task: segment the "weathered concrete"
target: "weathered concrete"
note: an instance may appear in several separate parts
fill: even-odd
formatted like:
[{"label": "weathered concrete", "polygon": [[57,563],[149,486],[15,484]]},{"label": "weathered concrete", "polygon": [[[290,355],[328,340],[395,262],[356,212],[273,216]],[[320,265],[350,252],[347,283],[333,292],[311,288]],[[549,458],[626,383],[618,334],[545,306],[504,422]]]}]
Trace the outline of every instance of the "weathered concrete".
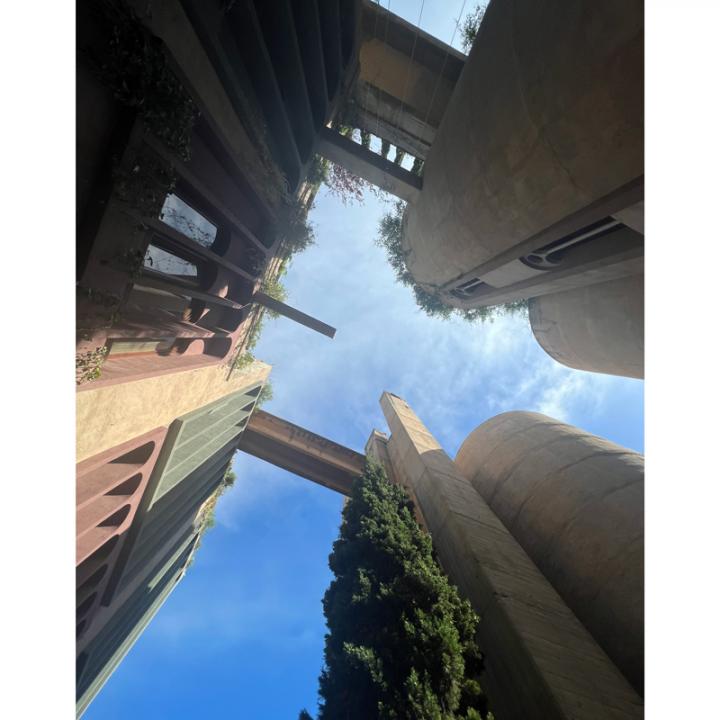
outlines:
[{"label": "weathered concrete", "polygon": [[365,461],[364,455],[262,410],[255,410],[239,442],[238,449],[248,453],[305,478],[348,496],[351,490],[353,480],[362,474]]},{"label": "weathered concrete", "polygon": [[365,451],[368,458],[382,466],[389,481],[394,484],[402,486],[413,502],[414,506],[413,510],[416,519],[422,528],[428,531],[428,528],[422,513],[421,507],[414,490],[413,486],[407,482],[405,473],[400,472],[399,474],[395,472],[390,454],[389,443],[389,439],[387,435],[377,430],[373,430],[366,444]]},{"label": "weathered concrete", "polygon": [[270,365],[257,361],[242,371],[235,371],[228,377],[228,366],[213,365],[109,386],[88,389],[76,395],[76,453],[78,462],[157,428],[167,426],[177,418],[257,381],[264,382],[270,373]]},{"label": "weathered concrete", "polygon": [[363,35],[360,50],[360,73],[351,102],[358,126],[366,129],[418,157],[426,157],[465,61],[464,55],[436,38],[428,34],[376,3],[366,0],[363,5],[362,28]]},{"label": "weathered concrete", "polygon": [[[641,178],[643,171],[643,3],[639,0],[618,0],[539,3],[532,0],[491,2],[473,47],[448,106],[425,165],[421,200],[408,207],[406,242],[409,268],[418,283],[439,287],[485,263],[598,200]],[[620,197],[606,215],[620,211],[631,202]]]},{"label": "weathered concrete", "polygon": [[320,131],[317,149],[318,153],[332,162],[341,165],[349,171],[388,192],[409,202],[418,197],[422,183],[421,178],[390,161],[356,143],[330,128],[324,128]]},{"label": "weathered concrete", "polygon": [[496,416],[473,431],[460,448],[454,464],[472,484],[634,687],[642,694],[644,658],[644,594],[643,557],[644,463],[641,455],[543,415],[529,412],[509,412]]},{"label": "weathered concrete", "polygon": [[387,446],[397,480],[412,487],[429,529],[440,560],[450,578],[482,617],[478,637],[488,668],[483,682],[498,720],[551,720],[555,719],[594,720],[641,718],[643,714],[641,699],[557,593],[525,551],[403,400],[385,392],[380,401],[392,434]]},{"label": "weathered concrete", "polygon": [[571,368],[635,378],[644,378],[644,275],[636,275],[603,283],[590,285],[565,292],[545,295],[530,299],[529,313],[532,330],[538,342],[549,355],[559,362]]}]

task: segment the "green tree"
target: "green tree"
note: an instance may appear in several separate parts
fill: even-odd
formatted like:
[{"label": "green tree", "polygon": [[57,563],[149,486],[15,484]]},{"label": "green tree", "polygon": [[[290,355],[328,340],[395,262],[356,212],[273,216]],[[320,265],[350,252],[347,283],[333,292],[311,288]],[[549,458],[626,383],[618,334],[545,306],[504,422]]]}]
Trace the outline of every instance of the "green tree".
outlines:
[{"label": "green tree", "polygon": [[488,6],[489,0],[479,3],[465,17],[462,23],[461,30],[462,45],[465,53],[469,53],[476,38],[482,21]]},{"label": "green tree", "polygon": [[261,390],[256,401],[256,406],[257,408],[261,407],[264,403],[269,401],[273,399],[273,389],[270,381],[267,379]]},{"label": "green tree", "polygon": [[339,536],[328,562],[335,576],[324,597],[323,604],[328,630],[325,641],[325,664],[320,677],[321,704],[317,720],[359,720],[412,718],[416,720],[467,720],[487,717],[486,701],[479,682],[483,660],[475,640],[479,619],[466,600],[461,599],[434,559],[431,539],[416,522],[411,501],[401,488],[388,482],[380,467],[368,464],[362,477],[354,483],[351,497],[345,507]]},{"label": "green tree", "polygon": [[406,252],[403,247],[403,218],[405,203],[399,199],[393,206],[392,211],[387,213],[381,218],[375,243],[386,250],[388,260],[396,275],[396,279],[401,283],[412,288],[417,305],[429,316],[444,319],[459,317],[470,322],[492,320],[503,315],[514,315],[527,316],[527,300],[518,300],[496,306],[465,309],[448,306],[439,294],[417,284],[406,266]]},{"label": "green tree", "polygon": [[[261,284],[262,291],[279,302],[286,303],[287,299],[287,291],[285,287],[278,276],[270,278],[265,278]],[[269,317],[276,319],[280,317],[279,313],[266,307],[265,310]]]}]

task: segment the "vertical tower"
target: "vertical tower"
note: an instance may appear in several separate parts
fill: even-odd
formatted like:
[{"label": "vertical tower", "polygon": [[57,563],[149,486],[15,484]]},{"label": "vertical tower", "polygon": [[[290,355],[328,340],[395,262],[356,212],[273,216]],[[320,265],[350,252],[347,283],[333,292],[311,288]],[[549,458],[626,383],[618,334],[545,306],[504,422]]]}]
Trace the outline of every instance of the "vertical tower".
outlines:
[{"label": "vertical tower", "polygon": [[[393,474],[398,481],[412,490],[445,570],[480,615],[479,641],[486,658],[488,695],[501,718],[573,719],[638,718],[643,716],[642,700],[516,538],[403,400],[389,393],[383,393],[381,404],[392,434],[386,445]],[[379,444],[373,435],[370,445]]]},{"label": "vertical tower", "polygon": [[553,294],[532,298],[529,303],[529,313],[532,330],[537,341],[549,355],[559,362],[571,368],[636,378],[644,378],[644,276],[640,274]]},{"label": "vertical tower", "polygon": [[642,455],[543,415],[530,412],[507,412],[492,418],[470,433],[458,452],[455,463],[572,610],[631,683],[642,695],[644,656],[644,464]]}]

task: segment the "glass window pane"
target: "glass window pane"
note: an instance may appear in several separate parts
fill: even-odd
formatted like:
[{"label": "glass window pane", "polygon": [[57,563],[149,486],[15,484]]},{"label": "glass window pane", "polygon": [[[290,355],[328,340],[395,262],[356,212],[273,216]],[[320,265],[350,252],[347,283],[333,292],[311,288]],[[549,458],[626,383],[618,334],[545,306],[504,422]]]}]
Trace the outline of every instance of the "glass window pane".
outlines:
[{"label": "glass window pane", "polygon": [[175,194],[169,194],[166,198],[159,216],[161,220],[182,234],[207,248],[211,247],[217,234],[217,227]]},{"label": "glass window pane", "polygon": [[197,266],[150,243],[144,258],[144,267],[167,274],[184,276],[189,277],[197,277]]}]

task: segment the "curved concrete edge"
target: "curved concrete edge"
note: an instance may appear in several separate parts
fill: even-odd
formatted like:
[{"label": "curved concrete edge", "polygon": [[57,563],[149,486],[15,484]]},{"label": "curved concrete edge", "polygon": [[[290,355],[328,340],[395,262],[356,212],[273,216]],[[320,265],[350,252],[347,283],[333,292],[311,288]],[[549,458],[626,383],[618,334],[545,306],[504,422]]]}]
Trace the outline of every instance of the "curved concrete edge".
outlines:
[{"label": "curved concrete edge", "polygon": [[644,666],[644,461],[640,454],[536,412],[507,412],[488,420],[469,434],[457,453],[454,463],[485,501],[628,680],[642,695]]},{"label": "curved concrete edge", "polygon": [[540,296],[529,300],[529,319],[534,336],[545,352],[558,362],[570,368],[639,379],[644,378],[644,275],[631,276],[568,291]]}]

